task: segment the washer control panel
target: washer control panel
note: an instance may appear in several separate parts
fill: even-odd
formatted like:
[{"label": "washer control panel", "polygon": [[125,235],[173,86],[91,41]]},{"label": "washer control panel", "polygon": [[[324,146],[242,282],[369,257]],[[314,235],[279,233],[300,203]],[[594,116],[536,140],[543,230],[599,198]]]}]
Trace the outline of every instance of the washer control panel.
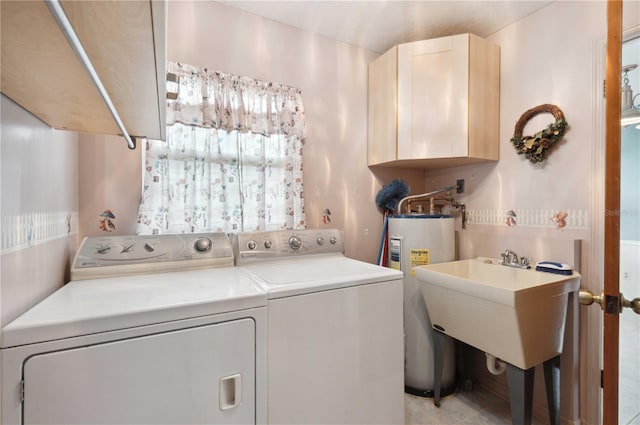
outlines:
[{"label": "washer control panel", "polygon": [[71,272],[71,280],[119,276],[131,274],[153,273],[167,271],[175,271],[218,266],[233,266],[233,247],[225,233],[199,233],[192,234],[137,235],[125,236],[109,236],[89,237],[84,239],[75,257]]},{"label": "washer control panel", "polygon": [[344,253],[344,239],[342,231],[335,229],[302,229],[300,230],[291,230],[256,232],[241,233],[234,235],[233,244],[236,260],[236,264],[240,265],[260,259],[270,259],[282,257],[328,253]]}]

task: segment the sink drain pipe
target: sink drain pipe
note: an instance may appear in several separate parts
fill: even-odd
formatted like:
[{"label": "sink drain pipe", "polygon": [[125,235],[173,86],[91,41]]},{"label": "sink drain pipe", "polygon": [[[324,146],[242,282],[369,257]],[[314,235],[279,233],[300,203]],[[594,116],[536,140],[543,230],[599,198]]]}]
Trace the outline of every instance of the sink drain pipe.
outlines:
[{"label": "sink drain pipe", "polygon": [[487,368],[491,373],[495,375],[499,375],[503,373],[506,369],[506,363],[498,358],[488,353],[485,353],[486,357],[486,364]]}]

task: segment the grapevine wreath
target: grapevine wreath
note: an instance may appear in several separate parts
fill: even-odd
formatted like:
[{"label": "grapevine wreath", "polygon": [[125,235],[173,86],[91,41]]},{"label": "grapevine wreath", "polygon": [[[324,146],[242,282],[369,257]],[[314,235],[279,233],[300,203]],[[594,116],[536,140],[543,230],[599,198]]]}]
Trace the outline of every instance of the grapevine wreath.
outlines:
[{"label": "grapevine wreath", "polygon": [[[511,140],[518,154],[524,155],[533,164],[544,161],[549,149],[557,142],[561,140],[568,125],[564,118],[563,112],[555,105],[549,104],[543,104],[528,110],[520,117],[515,126],[514,135]],[[522,133],[527,122],[532,118],[541,113],[549,113],[554,116],[555,122],[551,124],[546,128],[538,132],[532,136],[523,136]]]}]

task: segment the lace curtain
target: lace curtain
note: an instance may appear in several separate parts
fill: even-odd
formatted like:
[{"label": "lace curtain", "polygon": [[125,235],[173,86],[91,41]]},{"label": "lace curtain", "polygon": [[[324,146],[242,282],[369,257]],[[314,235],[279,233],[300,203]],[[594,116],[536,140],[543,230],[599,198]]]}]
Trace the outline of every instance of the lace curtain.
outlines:
[{"label": "lace curtain", "polygon": [[180,76],[177,100],[167,100],[167,141],[147,140],[142,201],[139,209],[138,234],[209,232],[214,231],[233,232],[301,228],[305,227],[302,173],[302,150],[304,134],[304,111],[299,89],[217,72],[184,64],[168,63],[168,71]]}]

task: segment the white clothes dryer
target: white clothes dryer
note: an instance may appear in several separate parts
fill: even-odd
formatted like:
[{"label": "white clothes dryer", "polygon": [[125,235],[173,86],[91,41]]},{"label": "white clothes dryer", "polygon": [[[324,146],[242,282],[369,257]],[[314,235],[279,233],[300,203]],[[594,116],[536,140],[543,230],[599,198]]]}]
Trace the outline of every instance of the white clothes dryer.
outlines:
[{"label": "white clothes dryer", "polygon": [[236,263],[267,291],[268,423],[274,424],[404,424],[403,378],[404,368],[402,309],[403,299],[401,272],[344,257],[344,237],[340,231],[323,229],[245,233],[234,235]]},{"label": "white clothes dryer", "polygon": [[206,234],[88,238],[84,240],[74,260],[72,275],[73,280],[2,329],[2,424],[196,424],[206,423],[249,424],[266,423],[266,362],[265,291],[233,266],[233,252],[226,234]]}]

